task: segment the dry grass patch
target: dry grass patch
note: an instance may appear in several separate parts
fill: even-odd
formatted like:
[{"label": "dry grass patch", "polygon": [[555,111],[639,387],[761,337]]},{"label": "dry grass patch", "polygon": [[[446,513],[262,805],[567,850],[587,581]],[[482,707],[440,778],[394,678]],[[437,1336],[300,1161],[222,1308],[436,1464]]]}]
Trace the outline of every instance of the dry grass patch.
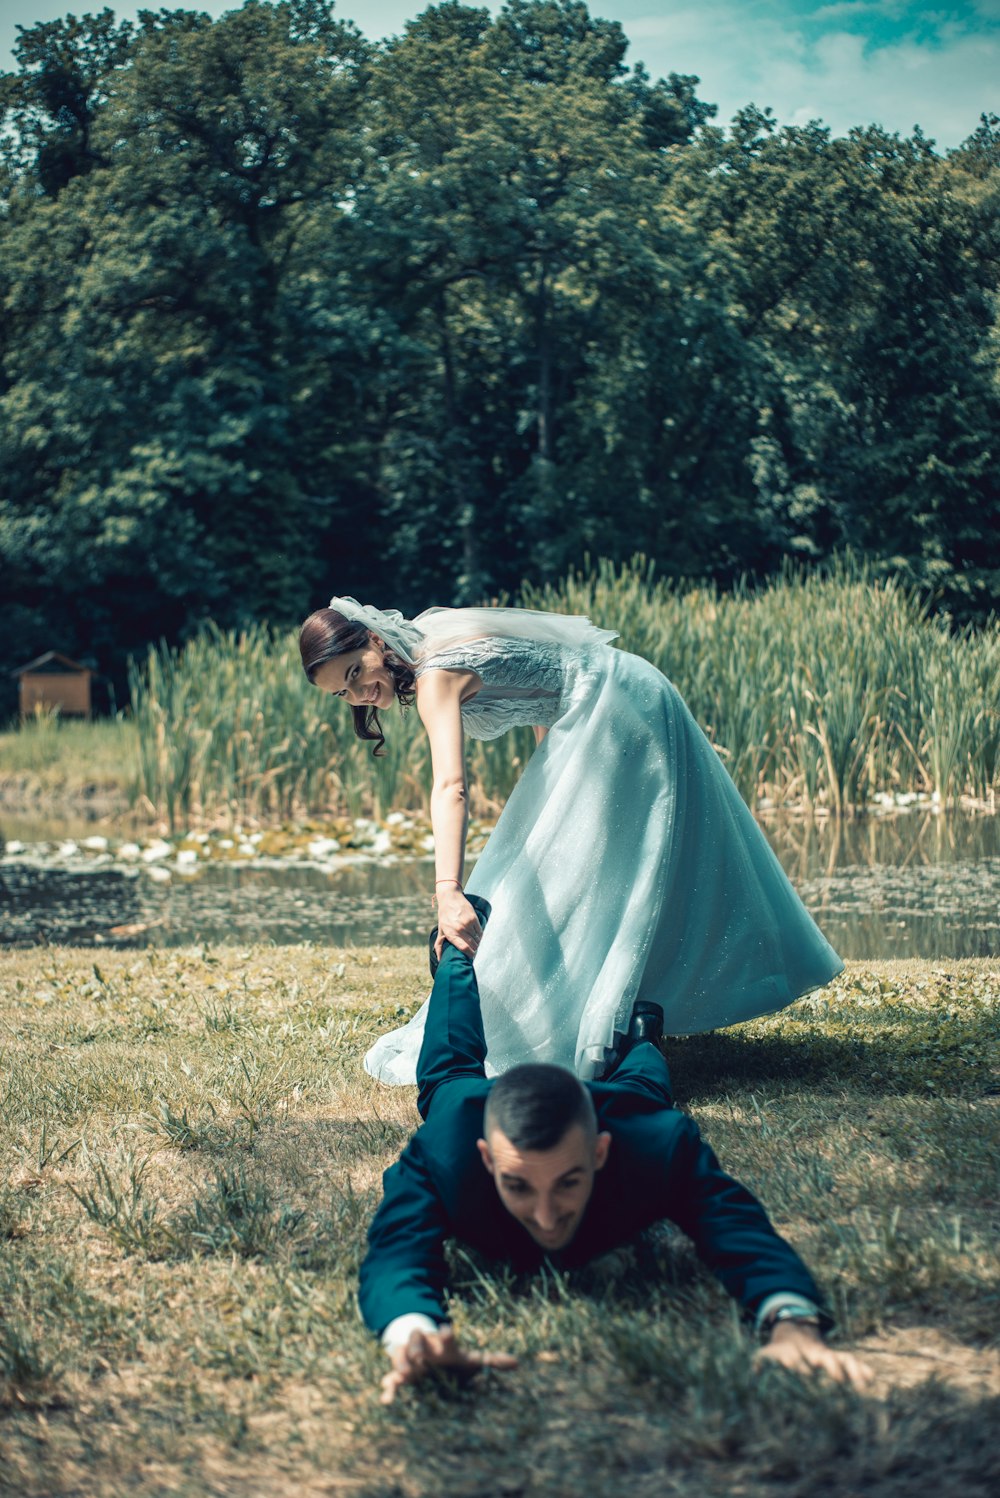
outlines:
[{"label": "dry grass patch", "polygon": [[357,1318],[353,1287],[381,1175],[417,1122],[411,1090],[381,1088],[362,1073],[359,1059],[373,1037],[413,1010],[425,991],[419,950],[336,951],[307,947],[101,953],[54,949],[7,953],[0,961],[0,1042],[4,1057],[0,1135],[0,1491],[27,1495],[304,1494],[433,1495],[618,1493],[701,1495],[990,1493],[1000,1480],[989,1429],[1000,1397],[997,1344],[998,962],[855,965],[823,996],[737,1030],[670,1043],[677,1092],[731,1170],[752,1184],[826,1284],[845,1333],[869,1353],[879,1381],[872,1399],[751,1368],[751,1349],[728,1304],[680,1238],[666,1231],[569,1279],[515,1280],[456,1254],[454,1316],[464,1336],[518,1353],[520,1371],[463,1389],[430,1383],[385,1412],[375,1398],[382,1357]]}]

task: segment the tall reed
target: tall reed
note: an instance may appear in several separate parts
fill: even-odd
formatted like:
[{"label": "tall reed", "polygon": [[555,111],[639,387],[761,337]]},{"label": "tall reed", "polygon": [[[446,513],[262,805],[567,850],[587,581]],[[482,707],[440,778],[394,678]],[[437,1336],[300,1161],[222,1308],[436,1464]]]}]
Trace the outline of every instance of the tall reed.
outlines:
[{"label": "tall reed", "polygon": [[[976,631],[949,632],[947,621],[931,618],[916,592],[849,559],[812,575],[791,571],[761,590],[679,587],[656,577],[653,566],[638,558],[623,568],[604,562],[545,588],[524,587],[520,601],[531,607],[589,614],[596,623],[620,630],[619,645],[647,657],[674,680],[751,806],[763,800],[844,811],[865,807],[878,792],[933,792],[945,803],[963,795],[994,799],[1000,774],[1000,630],[994,619]],[[336,811],[383,816],[391,809],[427,809],[431,770],[426,738],[414,713],[388,715],[386,755],[378,761],[353,733],[348,712],[304,680],[293,635],[275,635],[262,626],[235,635],[209,627],[179,652],[160,646],[132,667],[132,708],[139,731],[142,791],[173,827],[204,817],[260,821]],[[525,729],[499,740],[468,744],[474,793],[483,809],[501,807],[532,749],[531,734]]]},{"label": "tall reed", "polygon": [[364,750],[353,734],[348,714],[304,680],[294,636],[276,636],[262,626],[237,634],[208,627],[178,653],[162,645],[150,649],[144,661],[133,665],[131,679],[132,708],[139,732],[141,773],[145,794],[172,827],[207,817],[252,820],[281,819],[335,807],[358,814],[375,800],[375,781]]}]

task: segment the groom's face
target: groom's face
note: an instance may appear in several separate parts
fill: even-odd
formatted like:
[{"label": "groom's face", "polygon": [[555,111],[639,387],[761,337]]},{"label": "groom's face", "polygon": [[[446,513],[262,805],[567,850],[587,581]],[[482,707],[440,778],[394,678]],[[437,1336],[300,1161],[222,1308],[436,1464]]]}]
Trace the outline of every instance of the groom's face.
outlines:
[{"label": "groom's face", "polygon": [[553,1149],[542,1151],[520,1151],[499,1128],[491,1131],[488,1139],[479,1139],[478,1146],[484,1165],[492,1176],[502,1203],[542,1248],[550,1252],[565,1248],[576,1233],[593,1189],[595,1173],[604,1166],[610,1145],[610,1134],[595,1134],[578,1124],[572,1126]]}]

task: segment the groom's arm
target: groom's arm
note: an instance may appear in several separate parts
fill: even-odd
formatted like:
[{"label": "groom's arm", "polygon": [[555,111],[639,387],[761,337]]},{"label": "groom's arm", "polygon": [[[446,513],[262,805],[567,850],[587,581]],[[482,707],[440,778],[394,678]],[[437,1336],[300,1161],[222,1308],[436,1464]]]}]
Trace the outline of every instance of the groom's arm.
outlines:
[{"label": "groom's arm", "polygon": [[417,1136],[407,1147],[397,1163],[383,1174],[384,1196],[368,1231],[368,1250],[359,1273],[359,1303],[364,1322],[380,1338],[392,1322],[403,1316],[418,1315],[428,1320],[413,1324],[437,1326],[445,1321],[444,1296],[447,1275],[444,1244],[449,1233],[445,1211],[430,1177]]},{"label": "groom's arm", "polygon": [[723,1172],[712,1150],[702,1141],[694,1121],[685,1119],[675,1159],[675,1205],[667,1213],[692,1237],[699,1255],[764,1334],[767,1341],[757,1359],[778,1363],[802,1375],[820,1371],[837,1381],[863,1390],[872,1380],[871,1370],[848,1352],[826,1346],[823,1333],[833,1324],[813,1278],[795,1251],[773,1228],[762,1206],[744,1186]]},{"label": "groom's arm", "polygon": [[[437,971],[428,1005],[423,1041],[416,1068],[418,1091],[417,1108],[422,1118],[426,1119],[435,1093],[442,1084],[460,1079],[482,1080],[485,1076],[486,1043],[483,1025],[478,984],[471,956],[446,942]],[[472,894],[469,898],[484,928],[490,915],[489,902]]]},{"label": "groom's arm", "polygon": [[384,1174],[385,1196],[369,1230],[369,1250],[360,1271],[359,1301],[363,1317],[371,1330],[380,1336],[391,1363],[381,1383],[383,1403],[391,1403],[402,1386],[418,1381],[433,1369],[444,1369],[460,1375],[470,1375],[484,1367],[510,1369],[516,1366],[516,1359],[506,1354],[465,1350],[445,1323],[444,1296],[446,1277],[444,1242],[449,1235],[447,1217],[423,1161],[418,1138],[412,1141],[398,1163]]},{"label": "groom's arm", "polygon": [[698,1255],[758,1327],[782,1307],[797,1307],[816,1316],[823,1330],[833,1325],[815,1281],[796,1251],[775,1230],[761,1204],[746,1187],[723,1171],[712,1149],[703,1141],[694,1120],[684,1117],[672,1150],[664,1183],[664,1213],[692,1239]]}]

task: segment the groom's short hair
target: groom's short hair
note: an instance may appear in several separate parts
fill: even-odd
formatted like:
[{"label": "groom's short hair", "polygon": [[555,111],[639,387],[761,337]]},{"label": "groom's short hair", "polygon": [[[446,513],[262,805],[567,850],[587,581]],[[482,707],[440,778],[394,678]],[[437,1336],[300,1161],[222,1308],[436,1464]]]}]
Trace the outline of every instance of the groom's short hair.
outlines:
[{"label": "groom's short hair", "polygon": [[497,1079],[488,1094],[484,1117],[484,1133],[487,1138],[497,1128],[521,1151],[545,1151],[555,1147],[571,1127],[579,1123],[589,1135],[596,1135],[597,1119],[591,1094],[573,1073],[562,1067],[550,1064],[530,1063],[517,1066]]}]

